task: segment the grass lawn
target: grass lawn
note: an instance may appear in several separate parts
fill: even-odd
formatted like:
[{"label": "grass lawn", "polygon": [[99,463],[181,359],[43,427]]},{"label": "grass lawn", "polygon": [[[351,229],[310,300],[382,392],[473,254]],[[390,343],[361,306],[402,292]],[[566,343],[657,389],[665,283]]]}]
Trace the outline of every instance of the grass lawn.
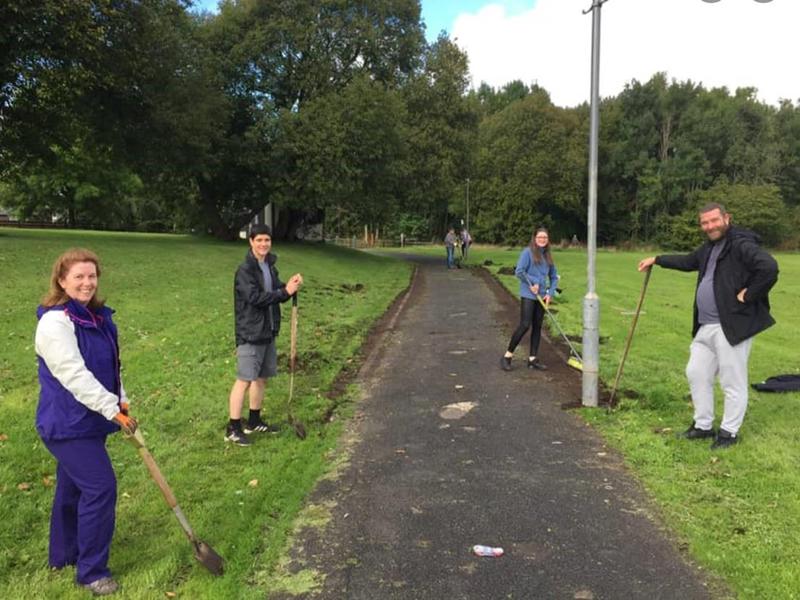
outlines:
[{"label": "grass lawn", "polygon": [[[800,598],[800,419],[800,393],[770,394],[752,391],[739,445],[731,449],[711,453],[708,442],[689,442],[676,439],[675,434],[691,424],[692,412],[684,370],[690,344],[695,273],[682,273],[654,267],[620,388],[628,391],[615,411],[580,409],[584,417],[598,428],[612,445],[617,447],[662,508],[664,520],[674,530],[693,558],[707,570],[724,578],[739,598],[756,600]],[[601,379],[612,385],[642,286],[643,275],[635,270],[639,260],[650,253],[600,251],[597,262],[597,277],[601,308],[600,335],[607,340],[600,346]],[[800,296],[800,254],[776,254],[780,269],[779,281],[770,296],[777,325],[756,337],[750,357],[750,380],[755,383],[775,374],[800,372],[800,348],[796,342],[800,319],[795,303]],[[586,253],[575,250],[554,251],[564,293],[554,305],[559,322],[568,334],[582,336],[582,300],[586,290]],[[490,271],[515,264],[520,250],[474,246],[468,262],[476,265],[491,259]],[[515,295],[519,286],[514,276],[497,275]],[[444,249],[430,247],[412,251],[441,255],[444,264]],[[718,393],[718,420],[722,413],[721,397]]]},{"label": "grass lawn", "polygon": [[[46,289],[52,262],[66,248],[81,245],[99,252],[104,270],[99,287],[116,314],[120,334],[125,386],[150,448],[198,535],[226,559],[226,575],[215,579],[194,561],[192,550],[133,447],[116,434],[107,443],[119,478],[117,526],[109,565],[123,587],[120,598],[164,598],[166,593],[185,598],[263,598],[274,588],[314,585],[307,572],[293,578],[279,577],[277,563],[306,494],[333,461],[341,419],[323,427],[319,422],[333,401],[326,396],[336,375],[351,364],[371,324],[408,284],[410,272],[407,264],[345,249],[275,243],[282,277],[301,271],[307,282],[300,294],[298,369],[295,380],[295,416],[305,423],[310,435],[301,442],[287,426],[281,434],[258,438],[251,448],[230,447],[223,440],[228,395],[235,373],[232,302],[232,275],[246,253],[247,243],[229,244],[180,236],[0,229],[0,271],[3,275],[0,316],[4,325],[0,339],[0,598],[86,598],[86,592],[75,587],[72,567],[56,573],[47,569],[47,542],[55,463],[36,435],[33,425],[38,389],[33,341],[36,305]],[[279,363],[282,374],[268,384],[264,414],[269,421],[285,421],[288,386],[287,364],[290,304],[286,303],[279,345]],[[346,401],[340,415],[348,412]]]}]

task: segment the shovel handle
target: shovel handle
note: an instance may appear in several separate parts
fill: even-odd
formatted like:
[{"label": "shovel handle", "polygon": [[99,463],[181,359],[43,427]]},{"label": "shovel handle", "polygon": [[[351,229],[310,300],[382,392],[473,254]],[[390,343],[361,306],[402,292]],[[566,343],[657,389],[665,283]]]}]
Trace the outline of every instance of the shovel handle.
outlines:
[{"label": "shovel handle", "polygon": [[177,501],[175,496],[152,456],[146,446],[145,441],[140,429],[137,429],[134,434],[126,436],[127,440],[136,447],[152,478],[162,493],[170,508],[174,510],[177,505]]},{"label": "shovel handle", "polygon": [[297,347],[297,332],[298,310],[298,292],[296,292],[292,297],[292,301],[290,335],[290,369],[292,373],[294,372],[296,359]]},{"label": "shovel handle", "polygon": [[609,406],[613,405],[614,400],[623,371],[625,362],[628,354],[641,310],[652,270],[652,266],[646,270],[639,299],[626,341],[622,357],[619,364],[612,389],[609,398]]},{"label": "shovel handle", "polygon": [[177,500],[174,494],[149,451],[144,447],[140,447],[139,452],[152,478],[161,492],[170,508],[174,510],[177,505]]}]

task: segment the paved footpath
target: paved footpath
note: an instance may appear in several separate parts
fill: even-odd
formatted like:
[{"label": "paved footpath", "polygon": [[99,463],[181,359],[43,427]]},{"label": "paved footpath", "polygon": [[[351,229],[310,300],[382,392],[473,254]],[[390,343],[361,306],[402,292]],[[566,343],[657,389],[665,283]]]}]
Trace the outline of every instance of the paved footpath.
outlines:
[{"label": "paved footpath", "polygon": [[[324,529],[304,529],[292,551],[291,570],[314,569],[325,576],[321,589],[301,597],[337,600],[426,599],[695,599],[712,597],[697,569],[690,566],[653,517],[652,506],[614,453],[577,415],[561,409],[561,403],[575,401],[580,393],[579,375],[565,366],[559,352],[544,342],[542,360],[553,367],[545,373],[524,369],[527,335],[518,348],[512,373],[500,371],[499,361],[518,313],[517,302],[477,270],[445,270],[443,262],[416,258],[418,272],[407,301],[366,361],[359,377],[366,391],[350,432],[350,460],[336,478],[321,481],[310,502],[331,507],[332,519]],[[502,558],[478,558],[470,552],[474,543],[504,547]]]}]

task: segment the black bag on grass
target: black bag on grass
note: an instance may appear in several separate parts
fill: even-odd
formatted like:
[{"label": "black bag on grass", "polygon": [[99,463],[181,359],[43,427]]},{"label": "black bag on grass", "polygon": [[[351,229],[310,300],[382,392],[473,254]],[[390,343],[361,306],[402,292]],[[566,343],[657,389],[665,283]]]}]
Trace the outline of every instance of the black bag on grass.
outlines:
[{"label": "black bag on grass", "polygon": [[758,391],[771,392],[783,392],[800,391],[800,374],[785,374],[783,375],[773,376],[760,383],[751,384],[752,388]]}]

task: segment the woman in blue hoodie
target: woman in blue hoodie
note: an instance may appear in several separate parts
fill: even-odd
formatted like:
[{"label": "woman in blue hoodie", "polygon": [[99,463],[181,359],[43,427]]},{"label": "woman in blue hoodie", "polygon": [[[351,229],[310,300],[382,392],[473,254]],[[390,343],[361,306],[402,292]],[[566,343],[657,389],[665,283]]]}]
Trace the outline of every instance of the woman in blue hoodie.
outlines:
[{"label": "woman in blue hoodie", "polygon": [[520,322],[512,336],[506,352],[500,361],[501,369],[511,371],[511,361],[514,351],[527,330],[531,328],[530,343],[530,350],[527,365],[530,369],[546,370],[546,366],[537,357],[541,336],[541,331],[544,315],[544,309],[540,303],[539,298],[548,306],[555,290],[558,276],[550,251],[548,230],[540,228],[535,231],[528,246],[520,254],[514,273],[520,281],[521,312]]},{"label": "woman in blue hoodie", "polygon": [[37,311],[38,321],[35,337],[35,348],[39,365],[40,396],[36,416],[36,427],[46,447],[57,460],[56,485],[50,524],[49,565],[56,569],[76,565],[78,583],[96,595],[108,595],[119,589],[108,568],[108,557],[115,524],[116,479],[105,445],[106,435],[121,430],[133,434],[138,424],[128,414],[128,400],[121,383],[117,330],[112,320],[112,312],[97,295],[100,268],[98,257],[89,250],[72,249],[61,255],[54,264],[49,289]]}]

